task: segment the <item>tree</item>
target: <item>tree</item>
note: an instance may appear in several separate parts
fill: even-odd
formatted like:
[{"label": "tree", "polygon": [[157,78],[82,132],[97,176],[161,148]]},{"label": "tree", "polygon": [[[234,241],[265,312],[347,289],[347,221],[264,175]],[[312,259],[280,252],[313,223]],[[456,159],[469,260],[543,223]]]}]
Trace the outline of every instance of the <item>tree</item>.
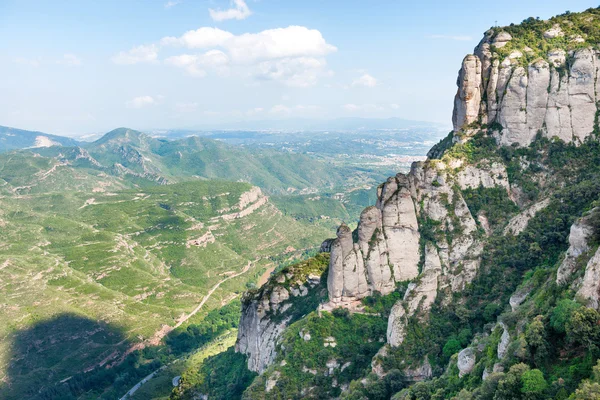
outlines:
[{"label": "tree", "polygon": [[541,397],[543,393],[546,389],[548,385],[544,377],[542,372],[538,369],[535,369],[524,372],[521,378],[522,383],[521,392],[529,399],[536,399]]},{"label": "tree", "polygon": [[454,338],[450,338],[446,343],[443,348],[443,353],[446,357],[450,357],[454,354],[460,351],[462,347],[460,341]]},{"label": "tree", "polygon": [[573,312],[566,329],[568,338],[571,343],[579,343],[585,346],[589,349],[597,348],[600,343],[600,328],[599,323],[600,319],[600,315],[596,310],[589,308],[583,307]]},{"label": "tree", "polygon": [[536,365],[540,365],[543,360],[548,354],[548,344],[546,340],[546,335],[543,320],[543,316],[539,315],[527,326],[525,337],[530,351]]},{"label": "tree", "polygon": [[579,304],[574,301],[567,299],[565,299],[558,302],[555,308],[554,308],[550,317],[550,325],[556,332],[565,334],[566,330],[566,327],[574,311],[581,307]]},{"label": "tree", "polygon": [[497,389],[493,400],[517,400],[522,398],[522,394],[521,389],[523,385],[521,379],[525,372],[529,371],[529,367],[525,363],[520,363],[512,366],[507,374],[498,383]]},{"label": "tree", "polygon": [[580,386],[575,392],[574,394],[569,397],[569,400],[595,400],[600,399],[600,384],[587,381],[584,381]]}]

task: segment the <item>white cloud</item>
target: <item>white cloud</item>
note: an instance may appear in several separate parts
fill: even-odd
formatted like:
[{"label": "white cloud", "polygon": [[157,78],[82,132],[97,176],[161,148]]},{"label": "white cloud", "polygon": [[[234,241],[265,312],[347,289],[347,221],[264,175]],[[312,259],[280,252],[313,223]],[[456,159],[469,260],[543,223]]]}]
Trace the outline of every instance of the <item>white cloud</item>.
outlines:
[{"label": "white cloud", "polygon": [[264,108],[260,107],[256,107],[256,108],[251,109],[247,111],[246,110],[246,115],[251,116],[252,116],[263,113],[264,112]]},{"label": "white cloud", "polygon": [[390,104],[390,108],[394,110],[396,110],[400,108],[401,107],[397,104],[394,103]]},{"label": "white cloud", "polygon": [[281,104],[272,107],[269,111],[269,113],[274,115],[281,116],[289,116],[293,114],[296,115],[309,115],[322,110],[321,107],[313,105],[298,105],[289,107]]},{"label": "white cloud", "polygon": [[252,13],[247,5],[244,0],[234,0],[233,3],[234,7],[226,10],[219,10],[209,9],[209,13],[212,19],[217,22],[234,19],[239,20],[243,20],[250,16]]},{"label": "white cloud", "polygon": [[207,27],[202,27],[196,30],[191,30],[186,32],[180,37],[165,37],[160,40],[160,44],[164,46],[182,46],[193,49],[196,48],[205,48],[222,46],[230,39],[235,36],[231,33],[217,28]]},{"label": "white cloud", "polygon": [[69,66],[80,66],[82,65],[82,61],[80,58],[73,54],[67,53],[69,54],[64,54],[62,59],[56,62],[59,64]]},{"label": "white cloud", "polygon": [[181,1],[177,0],[173,1],[169,1],[164,4],[164,8],[166,9],[169,9],[181,3]]},{"label": "white cloud", "polygon": [[134,98],[126,103],[126,106],[129,108],[140,109],[149,106],[156,105],[158,104],[158,100],[151,96],[145,95],[147,96],[139,96]]},{"label": "white cloud", "polygon": [[156,45],[153,44],[149,45],[141,45],[133,48],[126,52],[120,52],[111,59],[116,64],[128,65],[140,63],[152,63],[157,61],[158,53],[158,49]]},{"label": "white cloud", "polygon": [[327,73],[324,69],[326,63],[324,59],[319,59],[308,57],[300,57],[296,58],[286,58],[278,60],[261,62],[257,65],[254,75],[257,79],[264,80],[273,80],[280,81],[289,86],[296,87],[305,87],[314,85],[317,81],[319,77]]},{"label": "white cloud", "polygon": [[159,50],[164,47],[184,47],[190,49],[207,49],[206,53],[173,55],[166,59],[164,63],[184,69],[192,76],[201,77],[206,76],[208,70],[213,70],[222,75],[228,74],[232,71],[261,80],[278,81],[290,86],[303,87],[314,85],[320,77],[333,75],[331,71],[326,70],[326,55],[337,50],[335,46],[327,43],[319,31],[301,26],[290,26],[286,28],[271,29],[259,32],[237,35],[217,28],[205,27],[188,31],[179,37],[164,37],[156,44],[136,47],[127,52],[122,52],[112,58],[114,62],[122,64],[134,64],[140,62],[157,62]]},{"label": "white cloud", "polygon": [[361,86],[371,88],[375,87],[378,83],[377,79],[365,72],[362,76],[357,79],[353,81],[352,86]]},{"label": "white cloud", "polygon": [[244,63],[251,63],[256,61],[289,57],[320,57],[336,51],[336,47],[327,43],[319,31],[301,26],[288,26],[290,27],[265,30],[257,33],[247,33],[238,35],[216,28],[204,27],[186,32],[180,37],[164,37],[159,43],[164,46],[184,46],[191,49],[200,48],[220,47],[224,48],[235,62]]},{"label": "white cloud", "polygon": [[337,50],[337,48],[327,43],[319,31],[301,26],[288,26],[290,27],[266,30],[258,33],[247,33],[233,37],[224,44],[234,61],[242,63],[250,63],[258,60],[273,59],[291,57],[322,57]]},{"label": "white cloud", "polygon": [[205,68],[208,67],[216,69],[221,68],[225,68],[229,62],[228,56],[223,52],[219,50],[211,50],[203,54],[197,55],[184,54],[170,57],[165,60],[165,63],[171,65],[185,69],[190,75],[197,77],[202,77],[206,76],[206,72]]},{"label": "white cloud", "polygon": [[442,39],[458,41],[469,41],[473,40],[471,36],[463,35],[443,35],[438,34],[434,35],[430,35],[426,37],[433,39]]},{"label": "white cloud", "polygon": [[291,113],[291,109],[289,107],[279,104],[281,105],[276,105],[272,107],[269,111],[269,113],[279,115],[288,115]]}]

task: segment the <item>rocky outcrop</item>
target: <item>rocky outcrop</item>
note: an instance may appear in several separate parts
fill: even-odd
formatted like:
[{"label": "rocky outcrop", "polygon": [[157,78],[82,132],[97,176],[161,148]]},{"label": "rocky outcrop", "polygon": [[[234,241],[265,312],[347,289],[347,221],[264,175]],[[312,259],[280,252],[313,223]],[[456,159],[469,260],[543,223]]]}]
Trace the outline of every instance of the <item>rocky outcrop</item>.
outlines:
[{"label": "rocky outcrop", "polygon": [[598,249],[591,259],[587,263],[583,279],[576,296],[586,302],[588,307],[599,309],[600,287],[600,249]]},{"label": "rocky outcrop", "polygon": [[413,315],[419,308],[423,311],[428,311],[436,298],[438,290],[438,280],[441,274],[441,262],[439,258],[437,250],[431,243],[426,246],[425,260],[423,271],[418,282],[414,282],[409,285],[402,301],[395,304],[389,316],[387,334],[387,341],[392,346],[397,346],[403,342],[407,317]]},{"label": "rocky outcrop", "polygon": [[514,311],[520,306],[527,297],[531,291],[532,288],[528,285],[517,289],[509,299],[509,305],[511,306],[511,310]]},{"label": "rocky outcrop", "polygon": [[558,269],[556,282],[560,285],[568,282],[576,267],[577,262],[577,258],[589,250],[588,241],[592,232],[592,227],[588,224],[588,220],[585,217],[575,222],[571,227],[568,240],[569,242],[569,246],[564,259]]},{"label": "rocky outcrop", "polygon": [[545,199],[541,201],[534,204],[530,207],[522,212],[511,219],[507,225],[504,230],[504,234],[506,235],[510,234],[516,236],[520,234],[526,228],[529,221],[532,218],[540,211],[548,206],[550,202],[550,199]]},{"label": "rocky outcrop", "polygon": [[[571,227],[569,237],[569,247],[563,260],[557,272],[556,282],[563,285],[571,282],[571,288],[576,291],[576,298],[587,304],[587,306],[598,309],[600,306],[600,248],[593,252],[597,245],[594,239],[595,233],[595,221],[600,210],[600,208],[594,208],[574,223]],[[579,276],[575,272],[582,269],[585,264],[585,269],[583,273],[583,278],[574,279],[572,275]]]},{"label": "rocky outcrop", "polygon": [[[477,168],[460,168],[459,174],[449,173],[452,169],[440,161],[415,163],[409,174],[398,174],[379,187],[377,204],[362,211],[357,230],[353,233],[345,224],[339,227],[336,238],[331,244],[331,255],[328,279],[329,300],[331,305],[343,306],[374,293],[389,294],[399,282],[420,278],[417,293],[433,281],[432,272],[425,267],[434,259],[433,252],[438,260],[435,274],[443,277],[441,286],[459,290],[472,280],[478,267],[482,244],[477,235],[477,224],[457,187],[467,188],[500,186],[508,189],[507,175],[503,166],[495,163]],[[427,254],[421,254],[419,219],[441,227],[453,234],[452,243],[446,243],[445,237],[440,237],[433,247],[428,247]],[[414,313],[414,302],[419,303],[421,298],[417,296],[409,310]],[[421,257],[427,262],[420,266]],[[430,293],[427,298],[436,298]]]},{"label": "rocky outcrop", "polygon": [[500,340],[497,347],[497,353],[498,359],[502,360],[505,356],[508,349],[508,346],[510,342],[510,335],[507,328],[504,323],[500,323],[500,325],[503,330]]},{"label": "rocky outcrop", "polygon": [[419,252],[419,236],[416,211],[411,192],[411,184],[406,175],[399,174],[389,179],[379,188],[377,205],[366,209],[361,213],[359,225],[355,234],[344,224],[337,230],[337,238],[331,244],[331,255],[328,282],[329,299],[334,305],[362,298],[375,292],[387,294],[394,290],[396,282],[415,278],[418,274]]},{"label": "rocky outcrop", "polygon": [[[319,277],[325,269],[327,258],[319,262],[318,257],[326,257],[322,255],[314,258],[287,268],[271,278],[260,290],[246,292],[242,299],[242,314],[240,320],[236,345],[236,351],[247,355],[248,369],[261,373],[275,360],[277,343],[284,330],[302,315],[297,315],[294,304],[298,302],[313,302],[315,310],[319,302],[321,294],[325,288]],[[305,340],[310,340],[310,335],[307,331]]]},{"label": "rocky outcrop", "polygon": [[[539,132],[547,138],[557,137],[567,142],[575,141],[579,143],[593,132],[599,92],[598,83],[600,53],[591,47],[574,50],[568,53],[561,49],[556,49],[526,65],[521,60],[524,53],[531,52],[529,48],[517,49],[508,54],[498,51],[513,39],[509,34],[500,30],[489,30],[472,55],[465,57],[458,77],[453,118],[454,132],[466,131],[473,122],[502,127],[494,132],[500,145],[528,146]],[[558,24],[543,34],[547,37],[558,37],[563,32]],[[570,60],[567,64],[567,55]]]},{"label": "rocky outcrop", "polygon": [[475,349],[468,347],[470,348],[466,348],[459,352],[457,362],[457,366],[459,370],[459,377],[461,377],[472,372],[476,362],[476,354]]}]

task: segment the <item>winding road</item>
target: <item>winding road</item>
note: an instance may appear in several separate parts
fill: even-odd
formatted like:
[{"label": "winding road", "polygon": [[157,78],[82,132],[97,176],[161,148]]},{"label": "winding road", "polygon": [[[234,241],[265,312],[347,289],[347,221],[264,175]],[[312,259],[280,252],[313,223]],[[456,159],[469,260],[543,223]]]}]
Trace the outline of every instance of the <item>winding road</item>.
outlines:
[{"label": "winding road", "polygon": [[[203,298],[196,308],[172,327],[164,327],[158,331],[157,331],[148,344],[158,344],[162,338],[163,338],[171,331],[179,327],[197,313],[201,309],[211,296],[220,286],[220,285],[229,280],[239,276],[249,271],[253,264],[250,260],[245,267],[239,272],[229,275],[215,284]],[[164,365],[142,379],[127,392],[120,400],[125,400],[129,398],[144,384],[154,377],[154,375],[172,363],[178,361],[174,359],[171,363]],[[143,343],[139,343],[128,350],[124,355],[122,359],[135,350],[143,349],[147,344]]]}]

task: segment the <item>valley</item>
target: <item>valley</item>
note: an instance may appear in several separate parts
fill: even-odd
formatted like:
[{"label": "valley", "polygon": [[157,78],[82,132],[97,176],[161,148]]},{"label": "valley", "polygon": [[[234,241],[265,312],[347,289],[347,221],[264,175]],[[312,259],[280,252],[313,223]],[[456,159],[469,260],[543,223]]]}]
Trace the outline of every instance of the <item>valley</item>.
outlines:
[{"label": "valley", "polygon": [[[352,220],[359,209],[374,201],[369,183],[376,181],[379,171],[345,165],[337,167],[314,157],[270,149],[251,149],[200,138],[187,138],[176,142],[155,139],[136,131],[120,128],[91,143],[67,142],[72,147],[44,142],[0,154],[0,245],[2,299],[0,341],[2,396],[15,399],[36,389],[51,397],[56,383],[79,381],[83,375],[88,386],[102,388],[97,381],[98,370],[126,368],[131,357],[156,366],[155,371],[181,357],[170,343],[190,326],[201,326],[211,312],[232,303],[234,308],[244,290],[268,279],[268,272],[312,254],[338,223]],[[104,394],[108,398],[125,388],[129,379]],[[222,176],[239,182],[219,180]],[[139,369],[130,379],[144,372]]]},{"label": "valley", "polygon": [[[581,12],[564,11],[554,2],[515,2],[494,9],[492,17],[467,1],[464,5],[386,2],[376,5],[348,2],[341,8],[328,2],[215,2],[209,4],[174,1],[144,5],[104,2],[86,4],[95,14],[71,4],[81,21],[63,23],[63,29],[92,42],[98,31],[107,50],[119,45],[109,60],[97,44],[93,55],[23,58],[12,48],[12,75],[21,90],[9,92],[9,112],[0,107],[0,118],[23,123],[35,131],[0,126],[0,398],[8,400],[443,400],[600,400],[600,9],[572,0]],[[21,18],[20,33],[26,37],[37,15],[16,2],[5,10]],[[65,132],[81,132],[67,137],[37,131],[45,123]],[[452,109],[451,126],[417,119],[437,118]],[[36,38],[65,43],[52,28]],[[100,128],[124,123],[144,129],[122,127],[100,134]],[[202,10],[206,26],[189,30],[200,18]],[[513,23],[515,15],[541,14]],[[39,15],[54,15],[39,2]]]}]

